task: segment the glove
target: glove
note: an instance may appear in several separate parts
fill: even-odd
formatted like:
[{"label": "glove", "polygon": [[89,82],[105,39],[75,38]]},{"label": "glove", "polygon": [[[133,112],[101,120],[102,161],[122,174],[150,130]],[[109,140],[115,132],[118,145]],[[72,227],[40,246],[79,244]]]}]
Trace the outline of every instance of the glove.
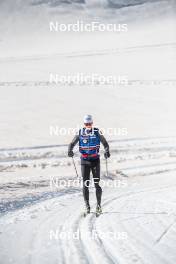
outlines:
[{"label": "glove", "polygon": [[73,151],[71,149],[68,153],[68,157],[73,157],[74,155]]},{"label": "glove", "polygon": [[109,151],[105,151],[104,155],[105,159],[109,158],[110,156],[110,152]]}]

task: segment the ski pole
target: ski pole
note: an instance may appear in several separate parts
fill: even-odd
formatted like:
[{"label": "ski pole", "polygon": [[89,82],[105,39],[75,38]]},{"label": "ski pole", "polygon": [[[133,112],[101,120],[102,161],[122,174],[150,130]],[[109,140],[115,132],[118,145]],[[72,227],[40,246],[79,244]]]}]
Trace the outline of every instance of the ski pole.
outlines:
[{"label": "ski pole", "polygon": [[106,160],[106,172],[107,178],[109,176],[108,173],[108,166],[107,157]]},{"label": "ski pole", "polygon": [[72,159],[75,170],[77,176],[79,179],[79,177],[76,166],[73,156]]}]

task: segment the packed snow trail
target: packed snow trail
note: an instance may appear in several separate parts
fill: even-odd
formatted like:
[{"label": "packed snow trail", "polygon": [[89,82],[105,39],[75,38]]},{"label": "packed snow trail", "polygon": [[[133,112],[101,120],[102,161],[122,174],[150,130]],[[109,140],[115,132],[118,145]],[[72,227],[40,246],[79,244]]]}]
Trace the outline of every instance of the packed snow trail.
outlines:
[{"label": "packed snow trail", "polygon": [[[175,208],[175,201],[176,181],[174,176],[168,174],[164,175],[149,176],[141,180],[139,176],[135,179],[128,180],[128,186],[122,190],[105,189],[103,199],[103,213],[98,219],[93,212],[85,218],[81,216],[82,200],[81,194],[67,195],[59,199],[55,199],[43,202],[28,208],[11,213],[1,218],[1,263],[101,263],[175,263],[176,259],[175,248],[175,239],[176,227],[171,223],[176,223]],[[73,236],[60,238],[58,234],[75,234],[79,231],[82,239],[74,238]],[[109,231],[116,235],[116,239],[107,237],[101,237],[103,232],[107,235]],[[92,211],[95,211],[94,195],[91,194]],[[91,237],[91,233],[96,233],[97,237]]]},{"label": "packed snow trail", "polygon": [[[34,191],[38,191],[43,199],[26,200],[22,207],[15,207],[15,203],[10,203],[14,208],[9,207],[3,211],[0,220],[0,258],[2,264],[15,263],[21,264],[28,263],[34,264],[45,263],[101,263],[105,264],[112,263],[155,263],[159,264],[165,263],[169,264],[176,263],[175,245],[176,241],[176,213],[175,194],[176,188],[175,167],[175,138],[147,139],[137,139],[111,142],[112,154],[109,164],[109,179],[105,175],[105,165],[102,159],[102,179],[112,182],[119,180],[122,184],[117,187],[103,187],[103,199],[102,204],[103,214],[98,217],[95,216],[96,203],[95,199],[94,188],[92,188],[90,193],[91,213],[84,218],[82,214],[83,210],[83,200],[81,188],[73,188],[60,190],[46,195],[40,185],[34,189],[30,189],[34,198],[39,194]],[[25,177],[20,178],[22,184],[18,186],[18,175],[21,169],[17,166],[21,156],[14,149],[14,157],[18,157],[13,168],[14,178],[17,182],[16,187],[10,185],[6,169],[7,178],[1,186],[2,195],[7,196],[6,203],[14,194],[18,202],[18,189],[27,196],[29,186],[25,185]],[[26,155],[31,156],[31,161],[25,160],[27,167],[22,169],[22,173],[26,173],[26,177],[41,182],[40,177],[32,177],[30,171],[32,162],[48,162],[48,158],[45,154],[45,149],[41,148],[40,157],[36,160],[33,155],[39,155],[38,150],[26,150]],[[65,171],[66,178],[70,170],[73,174],[73,167],[63,162],[63,157],[61,162],[56,169]],[[46,175],[51,169],[51,164],[57,159],[56,152],[52,148],[53,154],[49,165],[45,167]],[[126,173],[127,178],[117,173],[119,169]],[[57,150],[61,154],[63,149]],[[11,189],[11,196],[7,194]],[[1,162],[4,154],[1,153]],[[32,174],[37,171],[33,168]],[[169,145],[173,146],[169,151]],[[6,160],[9,157],[6,152]],[[6,166],[7,161],[2,165]]]}]

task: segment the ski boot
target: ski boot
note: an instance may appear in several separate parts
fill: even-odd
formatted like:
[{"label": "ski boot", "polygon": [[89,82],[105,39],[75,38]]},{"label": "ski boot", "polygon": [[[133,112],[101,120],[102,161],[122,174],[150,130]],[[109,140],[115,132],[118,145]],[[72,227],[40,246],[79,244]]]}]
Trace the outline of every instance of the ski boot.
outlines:
[{"label": "ski boot", "polygon": [[89,214],[90,214],[90,205],[88,204],[86,204],[86,208],[84,213],[84,217],[88,216],[86,215]]},{"label": "ski boot", "polygon": [[101,205],[99,204],[97,204],[96,211],[96,217],[98,217],[102,212]]}]

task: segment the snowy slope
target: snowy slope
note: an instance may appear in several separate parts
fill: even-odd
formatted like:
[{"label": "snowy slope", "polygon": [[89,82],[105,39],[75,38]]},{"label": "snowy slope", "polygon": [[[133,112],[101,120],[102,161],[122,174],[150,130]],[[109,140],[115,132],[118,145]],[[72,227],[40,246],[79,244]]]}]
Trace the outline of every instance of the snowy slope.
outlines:
[{"label": "snowy slope", "polygon": [[[91,214],[86,219],[82,217],[83,201],[81,187],[50,190],[49,181],[49,175],[60,177],[67,179],[74,178],[72,163],[68,164],[68,158],[62,159],[55,156],[52,148],[49,152],[54,154],[50,159],[45,155],[45,150],[40,149],[40,155],[37,160],[30,152],[35,150],[22,150],[29,157],[27,161],[18,156],[19,150],[10,151],[16,155],[16,161],[12,162],[4,161],[1,153],[1,166],[4,170],[1,174],[1,195],[11,194],[1,204],[1,209],[4,213],[0,219],[0,233],[1,259],[2,263],[100,263],[148,263],[175,263],[176,259],[175,250],[175,226],[176,222],[175,213],[175,191],[176,185],[175,178],[176,140],[172,138],[148,139],[150,138],[111,142],[112,156],[109,162],[109,179],[106,178],[104,160],[102,160],[102,180],[111,183],[118,180],[118,187],[103,187],[103,214],[97,219],[94,214],[95,206],[94,188],[91,188]],[[122,170],[127,177],[120,175],[118,171]],[[57,153],[62,155],[62,150],[57,149]],[[9,169],[8,164],[14,164]],[[23,168],[17,165],[23,164]],[[46,166],[42,170],[42,164]]]},{"label": "snowy slope", "polygon": [[[38,5],[33,5],[31,0],[26,1],[18,0],[13,1],[8,0],[0,2],[0,8],[1,22],[0,31],[1,35],[0,40],[0,47],[1,51],[0,58],[13,57],[47,55],[66,52],[78,52],[82,51],[122,47],[151,43],[160,44],[159,40],[173,42],[175,11],[175,1],[171,0],[161,1],[110,1],[112,3],[120,5],[132,5],[132,6],[121,8],[109,8],[109,1],[87,1],[83,4],[66,4],[68,1],[54,1],[52,2],[63,3],[57,7],[51,7],[51,0],[44,4],[40,1]],[[49,29],[49,22],[54,21],[61,23],[76,23],[77,20],[88,22],[96,20],[103,23],[129,23],[129,34],[114,34],[110,35],[109,42],[104,34],[97,32],[93,34],[87,33],[82,34],[69,32],[67,33],[51,33]],[[135,33],[136,26],[139,32]],[[135,6],[137,2],[142,4]],[[160,19],[163,22],[161,27]]]}]

